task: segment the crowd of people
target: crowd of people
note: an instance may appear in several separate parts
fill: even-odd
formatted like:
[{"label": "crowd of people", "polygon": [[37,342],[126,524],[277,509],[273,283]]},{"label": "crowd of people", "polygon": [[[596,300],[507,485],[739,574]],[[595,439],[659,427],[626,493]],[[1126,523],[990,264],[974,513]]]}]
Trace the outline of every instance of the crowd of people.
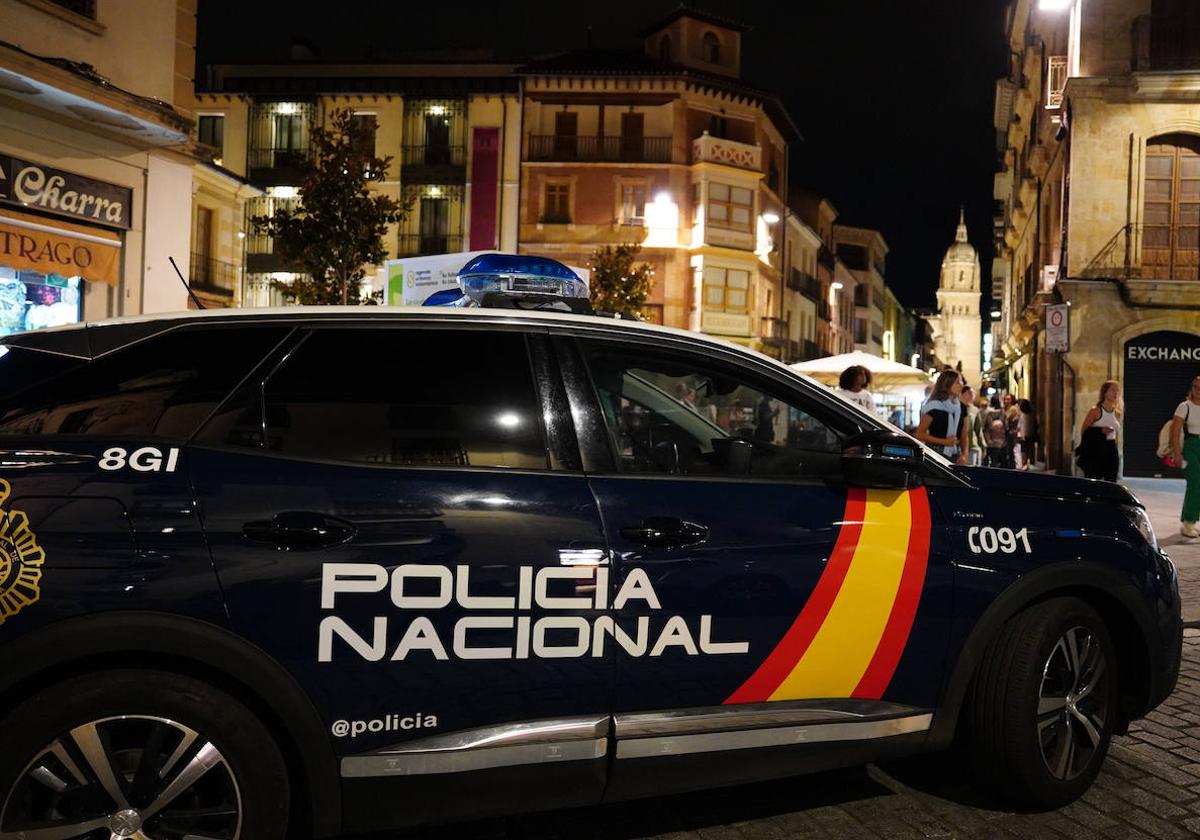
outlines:
[{"label": "crowd of people", "polygon": [[[1040,436],[1032,405],[1029,400],[1018,400],[1009,394],[988,398],[967,385],[960,372],[954,369],[946,369],[939,374],[934,384],[927,388],[918,425],[910,431],[918,438],[952,461],[966,465],[1029,469],[1034,462]],[[872,411],[876,408],[870,391],[871,373],[865,366],[853,365],[842,371],[836,391],[843,397]],[[1200,425],[1200,411],[1196,421]]]}]

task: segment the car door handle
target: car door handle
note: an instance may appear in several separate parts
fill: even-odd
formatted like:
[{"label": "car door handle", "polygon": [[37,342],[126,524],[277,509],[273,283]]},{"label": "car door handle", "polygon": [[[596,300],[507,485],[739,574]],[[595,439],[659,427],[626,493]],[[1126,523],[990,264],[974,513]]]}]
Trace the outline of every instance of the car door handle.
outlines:
[{"label": "car door handle", "polygon": [[670,517],[653,517],[647,519],[639,526],[621,529],[620,534],[628,541],[649,546],[663,547],[693,545],[706,542],[710,530],[705,526]]},{"label": "car door handle", "polygon": [[296,551],[315,550],[345,543],[354,538],[357,528],[347,521],[320,513],[300,511],[289,511],[277,514],[271,520],[250,522],[243,526],[242,533],[247,540],[271,544],[281,550],[292,550]]}]

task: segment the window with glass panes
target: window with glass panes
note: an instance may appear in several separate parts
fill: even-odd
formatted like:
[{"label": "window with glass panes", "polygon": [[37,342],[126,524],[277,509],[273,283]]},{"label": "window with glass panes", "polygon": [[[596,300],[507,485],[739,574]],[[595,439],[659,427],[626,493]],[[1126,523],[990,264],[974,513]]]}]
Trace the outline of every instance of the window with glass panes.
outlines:
[{"label": "window with glass panes", "polygon": [[750,307],[750,271],[708,265],[704,270],[704,296],[705,308],[710,310],[740,313],[748,312]]},{"label": "window with glass panes", "polygon": [[568,182],[548,181],[545,186],[544,199],[544,211],[542,221],[548,223],[570,223],[570,186]]},{"label": "window with glass panes", "polygon": [[621,186],[621,201],[620,220],[622,224],[631,225],[643,225],[644,221],[647,187],[645,182],[624,182]]},{"label": "window with glass panes", "polygon": [[200,115],[197,124],[198,139],[200,143],[214,147],[218,150],[218,156],[223,150],[223,135],[224,115]]},{"label": "window with glass panes", "polygon": [[1200,139],[1189,135],[1169,135],[1150,139],[1147,145],[1144,196],[1144,224],[1142,248],[1143,276],[1150,279],[1194,280],[1200,278]]},{"label": "window with glass panes", "polygon": [[751,189],[713,182],[708,185],[707,221],[712,225],[739,230],[752,231],[751,221],[753,213],[753,193]]}]

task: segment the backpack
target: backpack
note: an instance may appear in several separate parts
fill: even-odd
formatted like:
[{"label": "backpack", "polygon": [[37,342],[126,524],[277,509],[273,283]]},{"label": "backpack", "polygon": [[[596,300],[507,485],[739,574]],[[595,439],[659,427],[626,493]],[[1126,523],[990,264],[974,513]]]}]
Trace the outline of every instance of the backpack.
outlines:
[{"label": "backpack", "polygon": [[[1156,456],[1161,459],[1167,459],[1172,453],[1172,429],[1175,416],[1172,416],[1172,418],[1166,422],[1160,430],[1158,437],[1158,446],[1156,452]],[[1190,402],[1187,407],[1184,422],[1184,428],[1185,434],[1190,414]]]}]

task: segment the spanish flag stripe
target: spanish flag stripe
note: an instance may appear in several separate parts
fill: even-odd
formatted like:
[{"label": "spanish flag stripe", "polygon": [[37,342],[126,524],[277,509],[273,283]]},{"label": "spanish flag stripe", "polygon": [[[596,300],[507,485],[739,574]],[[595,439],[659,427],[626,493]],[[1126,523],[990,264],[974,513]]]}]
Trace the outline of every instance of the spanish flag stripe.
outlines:
[{"label": "spanish flag stripe", "polygon": [[851,565],[834,603],[812,642],[791,672],[769,699],[778,700],[849,697],[862,678],[882,638],[900,583],[907,553],[911,510],[907,491],[868,490],[865,516]]},{"label": "spanish flag stripe", "polygon": [[886,690],[894,674],[907,642],[924,587],[930,546],[931,518],[928,498],[925,488],[920,488],[909,493],[912,512],[912,522],[904,568],[898,591],[882,638],[866,671],[853,693],[855,698],[880,699]]},{"label": "spanish flag stripe", "polygon": [[840,592],[855,555],[866,514],[866,491],[852,487],[848,493],[845,515],[833,550],[824,570],[807,602],[785,635],[750,678],[726,700],[726,704],[760,702],[770,699],[804,655],[824,623]]}]

